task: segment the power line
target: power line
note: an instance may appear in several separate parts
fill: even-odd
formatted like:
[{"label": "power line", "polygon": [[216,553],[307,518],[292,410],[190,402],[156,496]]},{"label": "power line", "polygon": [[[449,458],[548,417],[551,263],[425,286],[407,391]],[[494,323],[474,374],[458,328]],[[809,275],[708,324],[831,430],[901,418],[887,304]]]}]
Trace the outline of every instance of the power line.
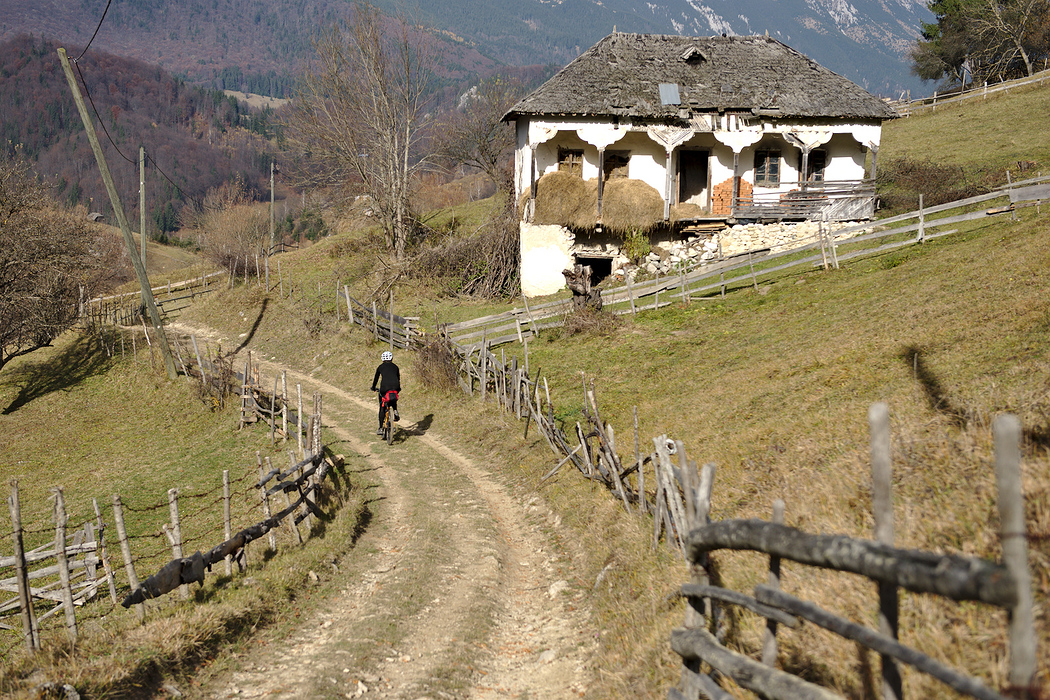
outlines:
[{"label": "power line", "polygon": [[112,1],[113,0],[108,0],[105,8],[94,33],[82,52],[73,62],[75,63],[86,54],[88,49],[100,30]]}]

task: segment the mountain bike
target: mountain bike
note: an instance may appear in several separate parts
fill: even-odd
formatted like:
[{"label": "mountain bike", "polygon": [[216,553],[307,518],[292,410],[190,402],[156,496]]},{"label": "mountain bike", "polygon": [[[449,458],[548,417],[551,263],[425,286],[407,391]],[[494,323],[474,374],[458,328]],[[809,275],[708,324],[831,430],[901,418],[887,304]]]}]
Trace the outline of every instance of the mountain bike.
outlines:
[{"label": "mountain bike", "polygon": [[392,390],[381,396],[381,400],[384,411],[383,412],[384,418],[382,428],[382,436],[386,441],[388,445],[392,444],[394,433],[396,428],[395,423],[395,416],[393,404],[397,399],[398,395],[396,391]]}]

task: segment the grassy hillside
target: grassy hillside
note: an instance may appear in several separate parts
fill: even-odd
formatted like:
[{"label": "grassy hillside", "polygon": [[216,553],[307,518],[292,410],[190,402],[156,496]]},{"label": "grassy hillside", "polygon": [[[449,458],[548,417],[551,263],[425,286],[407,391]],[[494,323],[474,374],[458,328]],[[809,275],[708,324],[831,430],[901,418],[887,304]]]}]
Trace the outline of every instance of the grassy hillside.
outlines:
[{"label": "grassy hillside", "polygon": [[[638,406],[642,442],[664,433],[683,440],[696,461],[716,463],[713,518],[768,517],[774,498],[786,500],[788,524],[811,531],[872,537],[867,408],[876,400],[890,403],[893,439],[896,534],[898,545],[998,558],[999,544],[990,426],[997,413],[1012,412],[1025,424],[1024,477],[1043,676],[1048,673],[1050,579],[1050,321],[1046,290],[1050,288],[1050,210],[1045,206],[974,224],[954,236],[845,265],[840,271],[793,271],[751,290],[628,318],[609,336],[546,334],[530,345],[530,363],[547,377],[558,416],[571,426],[582,408],[581,374],[594,381],[602,417],[616,428],[622,454],[632,454],[632,408]],[[412,375],[413,359],[403,358],[407,382],[403,400],[434,414],[434,432],[489,456],[488,465],[527,499],[541,494],[561,516],[560,532],[574,557],[578,583],[592,593],[602,647],[593,697],[662,697],[679,676],[667,635],[683,618],[682,602],[668,596],[688,577],[682,562],[667,549],[650,550],[651,521],[624,514],[614,498],[567,472],[540,490],[537,479],[552,466],[550,452],[533,432],[525,442],[521,425],[460,394],[425,388]],[[161,373],[80,350],[73,354],[33,357],[0,377],[0,388],[13,408],[0,418],[4,476],[33,482],[35,502],[60,480],[104,495],[119,478],[148,497],[154,480],[127,479],[128,470],[215,468],[200,455],[209,441],[235,461],[252,452],[251,438],[224,436],[220,417],[202,414],[184,385],[168,386]],[[252,345],[363,396],[380,348],[316,311],[318,286],[327,291],[340,279],[362,300],[384,296],[393,272],[377,262],[364,232],[345,232],[303,251],[280,256],[283,283],[296,289],[291,299],[239,288],[221,292],[193,309],[185,320],[214,326],[235,337],[256,325]],[[973,605],[948,605],[923,596],[901,595],[901,639],[1000,688],[1005,682],[1005,615]],[[878,659],[811,627],[781,635],[782,664],[851,697],[867,697],[878,684]],[[854,578],[787,565],[782,576],[786,591],[872,626],[878,609],[875,588]],[[432,322],[480,315],[503,305],[441,297],[423,281],[400,279],[394,286],[396,311]],[[888,125],[879,158],[907,152],[920,131],[930,139],[922,151],[935,161],[968,146],[957,131],[927,123],[956,117],[940,112]],[[756,555],[719,553],[716,573],[726,585],[744,591],[765,578],[765,563]],[[1019,127],[1002,141],[1028,142],[1033,95],[1013,95],[997,100],[998,122]],[[731,622],[729,641],[753,655],[760,649],[760,624],[742,615]],[[942,685],[906,672],[905,691],[909,697],[952,697]],[[132,416],[161,416],[134,428],[113,406]]]}]

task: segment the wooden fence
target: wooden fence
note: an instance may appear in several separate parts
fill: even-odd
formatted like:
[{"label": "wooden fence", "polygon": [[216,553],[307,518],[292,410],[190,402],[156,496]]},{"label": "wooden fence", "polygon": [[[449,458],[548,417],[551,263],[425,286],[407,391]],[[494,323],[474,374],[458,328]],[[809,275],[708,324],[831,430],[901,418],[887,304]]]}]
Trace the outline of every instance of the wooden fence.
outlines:
[{"label": "wooden fence", "polygon": [[[917,244],[957,232],[946,227],[1005,214],[1015,214],[1017,210],[1050,201],[1050,175],[1023,180],[986,194],[932,207],[924,207],[920,199],[920,208],[898,216],[832,231],[824,225],[813,239],[799,241],[795,248],[774,252],[767,248],[745,251],[702,266],[683,268],[677,273],[641,282],[632,282],[629,278],[623,286],[601,290],[603,309],[620,316],[660,308],[676,303],[690,303],[714,296],[724,296],[730,289],[757,288],[758,281],[800,266],[837,268],[842,261],[861,256],[880,254],[900,247]],[[546,329],[563,325],[565,316],[572,309],[572,300],[568,298],[531,305],[523,298],[523,307],[471,320],[443,325],[440,330],[458,345],[476,352],[483,345],[492,347],[515,341],[522,343]]]},{"label": "wooden fence", "polygon": [[[179,588],[184,599],[189,597],[188,583],[204,581],[204,570],[224,561],[226,575],[232,575],[234,562],[243,571],[248,543],[266,536],[269,549],[277,550],[277,531],[285,529],[287,542],[300,545],[305,539],[299,525],[305,520],[308,531],[317,512],[317,494],[329,469],[342,459],[327,457],[321,439],[321,396],[314,393],[312,413],[305,421],[300,385],[297,411],[289,407],[286,377],[282,377],[284,390],[267,394],[250,357],[242,377],[235,376],[221,352],[192,338],[176,338],[179,359],[187,380],[207,387],[206,394],[236,378],[242,380],[241,428],[260,420],[268,423],[274,446],[279,430],[283,441],[295,440],[299,450],[287,449],[288,467],[281,469],[257,452],[256,463],[235,479],[224,469],[222,483],[203,493],[190,494],[181,489],[169,489],[166,502],[134,506],[115,494],[112,498],[112,518],[107,524],[97,499],[91,499],[90,513],[67,513],[65,491],[60,487],[53,491],[54,508],[51,523],[24,524],[17,480],[13,482],[9,505],[11,518],[10,543],[2,548],[14,554],[0,558],[0,630],[21,631],[20,639],[0,650],[4,658],[22,642],[31,650],[42,648],[40,632],[49,619],[62,615],[70,639],[77,639],[77,615],[98,619],[109,614],[116,605],[135,606],[140,618],[146,613],[143,602]],[[105,536],[113,529],[123,561],[123,578],[110,551],[114,540]],[[140,583],[138,572],[144,569],[156,571]],[[110,605],[106,606],[98,592],[108,588]],[[233,526],[238,520],[243,524],[234,535]],[[277,410],[281,413],[281,428],[277,428]],[[22,624],[5,620],[16,615]],[[205,549],[188,556],[193,547]],[[155,517],[166,510],[167,520]],[[219,545],[200,547],[210,541]]]},{"label": "wooden fence", "polygon": [[[487,343],[464,347],[448,341],[459,360],[459,384],[465,393],[495,402],[503,411],[525,421],[524,437],[534,424],[558,462],[538,481],[541,486],[571,464],[585,480],[603,484],[630,514],[652,515],[654,548],[662,538],[686,558],[693,576],[680,593],[690,600],[684,628],[673,633],[672,646],[684,659],[682,688],[669,691],[669,698],[725,700],[730,697],[714,680],[719,673],[773,700],[839,697],[830,692],[775,669],[777,624],[795,629],[803,618],[884,655],[886,698],[903,698],[896,663],[906,663],[973,697],[1000,700],[1004,697],[973,678],[957,672],[896,641],[897,589],[934,593],[956,600],[974,600],[1004,608],[1010,613],[1011,683],[1021,688],[1033,682],[1036,657],[1030,579],[1028,571],[1019,466],[1019,425],[1009,416],[996,422],[997,468],[1003,529],[1004,565],[958,556],[900,550],[893,548],[888,409],[879,403],[871,410],[876,534],[877,543],[840,536],[810,535],[783,526],[783,502],[774,503],[774,522],[742,521],[708,522],[714,467],[708,464],[699,472],[681,442],[663,435],[652,438],[652,447],[643,450],[639,442],[637,408],[634,412],[633,457],[626,461],[614,427],[601,419],[594,383],[581,375],[584,420],[575,424],[572,438],[557,422],[546,379],[530,378],[527,340],[523,362],[501,350],[498,358]],[[869,631],[788,596],[777,589],[780,559],[860,574],[878,581],[886,630]],[[706,570],[710,550],[749,549],[769,554],[769,585],[757,587],[754,597],[709,585]],[[744,607],[768,619],[762,664],[722,646],[718,637],[703,628],[715,622],[715,604]],[[699,674],[701,659],[717,673]]]},{"label": "wooden fence", "polygon": [[1045,69],[1037,72],[1031,76],[994,83],[990,86],[986,81],[982,85],[963,90],[956,90],[945,93],[934,92],[932,96],[914,100],[904,99],[889,101],[890,106],[902,117],[907,117],[927,111],[936,111],[937,107],[942,107],[946,105],[955,104],[977,98],[986,99],[989,95],[993,96],[1000,93],[1007,93],[1012,89],[1035,85],[1042,85],[1050,76],[1050,70]]},{"label": "wooden fence", "polygon": [[[942,682],[960,694],[984,700],[1005,700],[1003,695],[976,679],[898,642],[898,589],[941,596],[956,601],[976,601],[1009,611],[1010,687],[1004,691],[1015,697],[1035,697],[1036,645],[1020,471],[1020,422],[1008,415],[995,420],[996,466],[1004,559],[1002,564],[964,556],[894,548],[893,543],[893,510],[888,407],[877,403],[870,410],[875,541],[836,535],[812,535],[784,525],[784,502],[773,503],[773,520],[709,520],[714,467],[708,464],[697,474],[696,465],[681,457],[685,520],[690,529],[684,540],[692,577],[680,590],[689,601],[684,626],[673,631],[670,645],[683,659],[681,687],[668,691],[671,700],[706,698],[721,700],[731,697],[716,681],[720,675],[771,700],[824,700],[841,696],[813,683],[776,669],[778,627],[795,629],[805,620],[881,655],[882,697],[900,700],[903,695],[899,664],[905,664]],[[780,564],[784,559],[807,565],[860,575],[876,582],[879,592],[879,631],[861,626],[781,591],[779,583]],[[710,553],[725,549],[757,552],[768,557],[768,583],[757,585],[751,595],[709,584]],[[767,625],[760,661],[723,646],[716,620],[724,606],[734,606],[764,617]]]},{"label": "wooden fence", "polygon": [[347,311],[347,318],[352,326],[356,324],[372,334],[375,342],[388,343],[391,349],[409,349],[419,347],[422,341],[423,334],[418,317],[404,317],[394,314],[394,298],[392,289],[389,296],[389,306],[387,310],[377,307],[376,301],[372,301],[370,307],[363,304],[349,294],[349,288],[344,285],[343,290]]},{"label": "wooden fence", "polygon": [[[96,298],[83,302],[79,316],[85,323],[97,326],[107,324],[127,326],[138,326],[142,321],[142,309],[141,290],[127,293]],[[225,276],[226,272],[215,272],[190,279],[169,283],[152,288],[157,306],[163,317],[170,318],[200,298],[218,289],[220,285],[219,278]]]}]

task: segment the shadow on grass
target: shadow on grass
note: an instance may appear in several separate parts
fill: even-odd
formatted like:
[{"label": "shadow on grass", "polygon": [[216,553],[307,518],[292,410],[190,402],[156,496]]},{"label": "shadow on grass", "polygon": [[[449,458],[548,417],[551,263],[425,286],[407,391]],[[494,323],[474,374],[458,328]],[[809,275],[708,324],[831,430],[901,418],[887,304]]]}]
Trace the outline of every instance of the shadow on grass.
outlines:
[{"label": "shadow on grass", "polygon": [[[931,409],[948,417],[952,424],[959,428],[964,428],[972,422],[974,417],[971,413],[955,405],[950,401],[940,380],[923,361],[922,348],[915,346],[907,346],[900,355],[913,370],[914,376],[924,389]],[[1029,448],[1050,448],[1050,424],[1039,426],[1022,426],[1022,439]]]},{"label": "shadow on grass", "polygon": [[230,356],[235,355],[246,347],[250,343],[262,322],[269,300],[268,298],[264,298],[257,317],[254,322],[250,330],[241,343],[226,355]]},{"label": "shadow on grass", "polygon": [[423,436],[432,425],[434,418],[434,414],[429,414],[412,426],[408,426],[402,429],[404,433],[414,436]]},{"label": "shadow on grass", "polygon": [[12,371],[9,377],[5,377],[6,383],[21,385],[21,389],[12,401],[1,413],[5,415],[11,414],[32,401],[53,392],[71,388],[89,377],[103,374],[110,361],[96,336],[82,333],[75,340],[59,353],[45,361],[29,364]]}]

